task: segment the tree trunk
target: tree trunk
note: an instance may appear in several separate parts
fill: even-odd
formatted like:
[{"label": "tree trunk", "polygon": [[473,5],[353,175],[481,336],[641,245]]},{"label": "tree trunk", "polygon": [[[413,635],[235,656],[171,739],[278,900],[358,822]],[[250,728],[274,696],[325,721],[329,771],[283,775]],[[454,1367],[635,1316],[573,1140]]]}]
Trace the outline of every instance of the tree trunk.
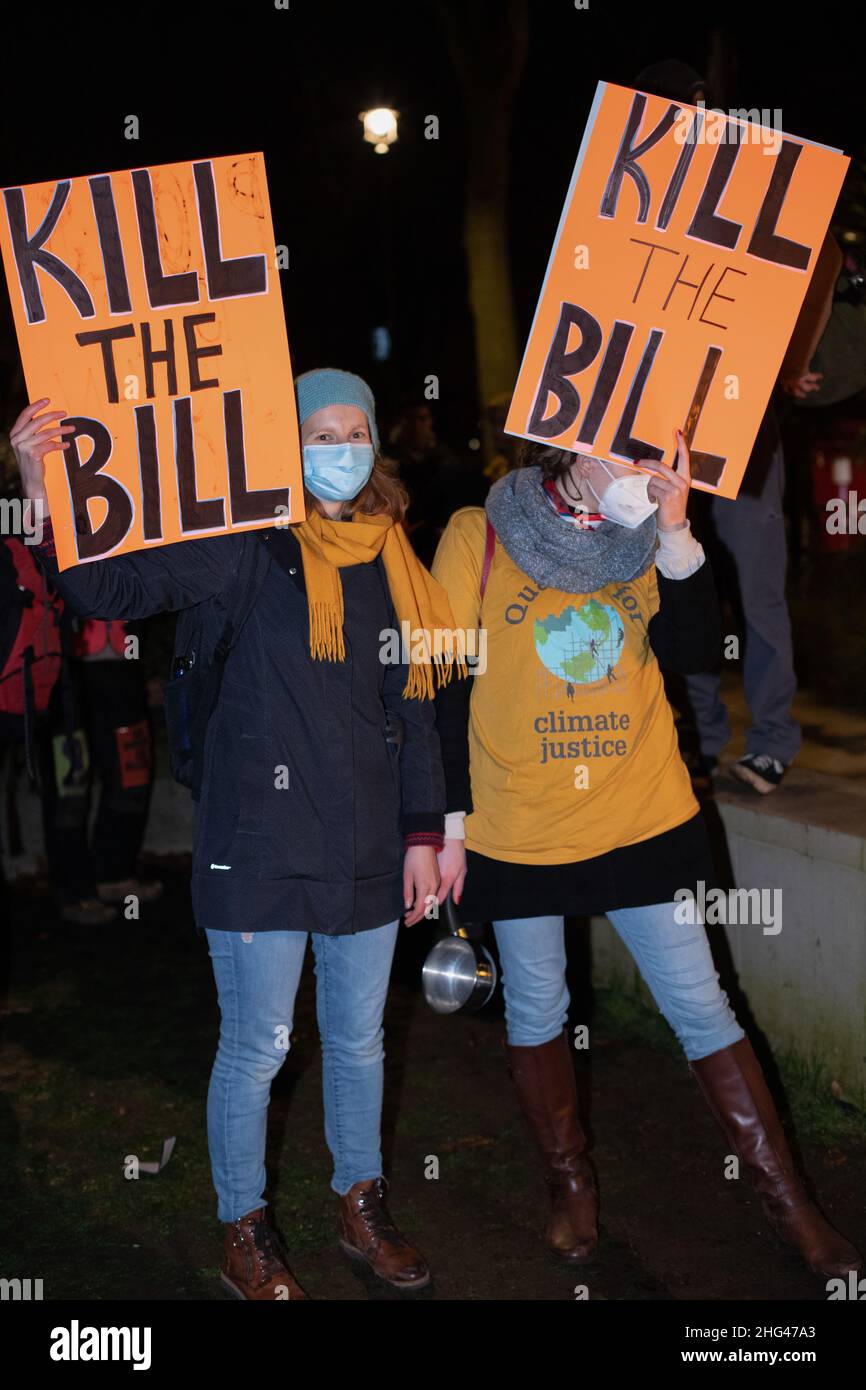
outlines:
[{"label": "tree trunk", "polygon": [[518,349],[507,228],[509,133],[511,102],[524,66],[528,34],[526,0],[493,0],[466,5],[466,0],[441,0],[438,9],[449,36],[453,62],[464,90],[466,138],[466,188],[464,230],[471,307],[475,330],[477,388],[482,409],[498,396],[513,391],[518,367]]}]

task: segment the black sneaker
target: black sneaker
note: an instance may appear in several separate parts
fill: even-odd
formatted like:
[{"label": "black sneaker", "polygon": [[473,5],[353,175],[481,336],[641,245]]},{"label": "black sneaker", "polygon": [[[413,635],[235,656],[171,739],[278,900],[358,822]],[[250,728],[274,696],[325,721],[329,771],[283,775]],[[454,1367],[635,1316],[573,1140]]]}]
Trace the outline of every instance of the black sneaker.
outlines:
[{"label": "black sneaker", "polygon": [[762,794],[767,794],[777,789],[783,779],[786,769],[785,765],[778,760],[766,755],[747,755],[734,763],[730,769],[733,776],[750,785],[753,789]]}]

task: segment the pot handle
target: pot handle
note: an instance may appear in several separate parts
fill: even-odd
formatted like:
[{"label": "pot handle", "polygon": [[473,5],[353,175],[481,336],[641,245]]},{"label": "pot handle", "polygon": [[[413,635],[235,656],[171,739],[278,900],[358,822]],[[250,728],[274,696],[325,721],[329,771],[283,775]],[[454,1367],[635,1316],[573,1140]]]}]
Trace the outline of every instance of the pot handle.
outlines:
[{"label": "pot handle", "polygon": [[452,935],[466,939],[467,934],[457,907],[452,898],[450,889],[442,905],[442,918],[447,931]]}]

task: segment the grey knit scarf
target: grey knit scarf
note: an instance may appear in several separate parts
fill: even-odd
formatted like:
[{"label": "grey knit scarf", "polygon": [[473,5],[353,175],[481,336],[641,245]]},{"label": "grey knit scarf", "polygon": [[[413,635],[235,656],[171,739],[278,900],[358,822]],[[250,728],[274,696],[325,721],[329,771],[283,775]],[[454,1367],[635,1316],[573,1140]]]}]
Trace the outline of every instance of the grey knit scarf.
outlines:
[{"label": "grey knit scarf", "polygon": [[610,582],[627,582],[644,574],[653,562],[657,536],[656,513],[634,530],[606,520],[592,529],[584,530],[568,522],[554,510],[544,490],[540,466],[515,469],[496,482],[488,493],[485,510],[504,548],[515,564],[537,584],[568,593],[594,593]]}]

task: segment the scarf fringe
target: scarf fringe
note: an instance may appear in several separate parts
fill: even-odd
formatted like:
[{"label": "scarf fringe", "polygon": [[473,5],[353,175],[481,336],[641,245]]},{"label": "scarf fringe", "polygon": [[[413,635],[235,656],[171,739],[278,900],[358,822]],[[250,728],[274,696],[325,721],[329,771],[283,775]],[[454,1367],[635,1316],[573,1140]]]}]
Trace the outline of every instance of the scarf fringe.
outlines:
[{"label": "scarf fringe", "polygon": [[[465,658],[458,652],[440,653],[422,661],[410,661],[407,682],[402,693],[405,698],[433,699],[437,689],[448,683],[455,671],[464,679],[469,673]],[[321,602],[310,605],[310,646],[312,658],[322,660],[345,660],[345,648],[341,616],[329,604]]]},{"label": "scarf fringe", "polygon": [[[344,564],[371,563],[381,551],[389,589],[399,623],[408,622],[413,635],[420,630],[424,635],[423,651],[416,656],[413,645],[403,697],[433,700],[437,688],[449,681],[455,667],[463,677],[468,674],[462,640],[455,627],[447,594],[417,560],[404,528],[379,515],[356,519],[351,527],[313,514],[297,527],[308,597],[310,654],[314,660],[345,661],[346,655],[343,631],[344,609],[338,569]],[[443,650],[431,651],[429,632],[453,634]]]},{"label": "scarf fringe", "polygon": [[469,674],[465,659],[458,653],[445,653],[423,662],[410,661],[408,679],[402,693],[405,698],[415,698],[434,699],[436,690],[450,681],[456,669],[460,676],[465,678]]},{"label": "scarf fringe", "polygon": [[345,648],[343,634],[343,616],[334,605],[322,601],[309,604],[310,622],[310,648],[312,657],[316,659],[337,660],[345,660]]}]

